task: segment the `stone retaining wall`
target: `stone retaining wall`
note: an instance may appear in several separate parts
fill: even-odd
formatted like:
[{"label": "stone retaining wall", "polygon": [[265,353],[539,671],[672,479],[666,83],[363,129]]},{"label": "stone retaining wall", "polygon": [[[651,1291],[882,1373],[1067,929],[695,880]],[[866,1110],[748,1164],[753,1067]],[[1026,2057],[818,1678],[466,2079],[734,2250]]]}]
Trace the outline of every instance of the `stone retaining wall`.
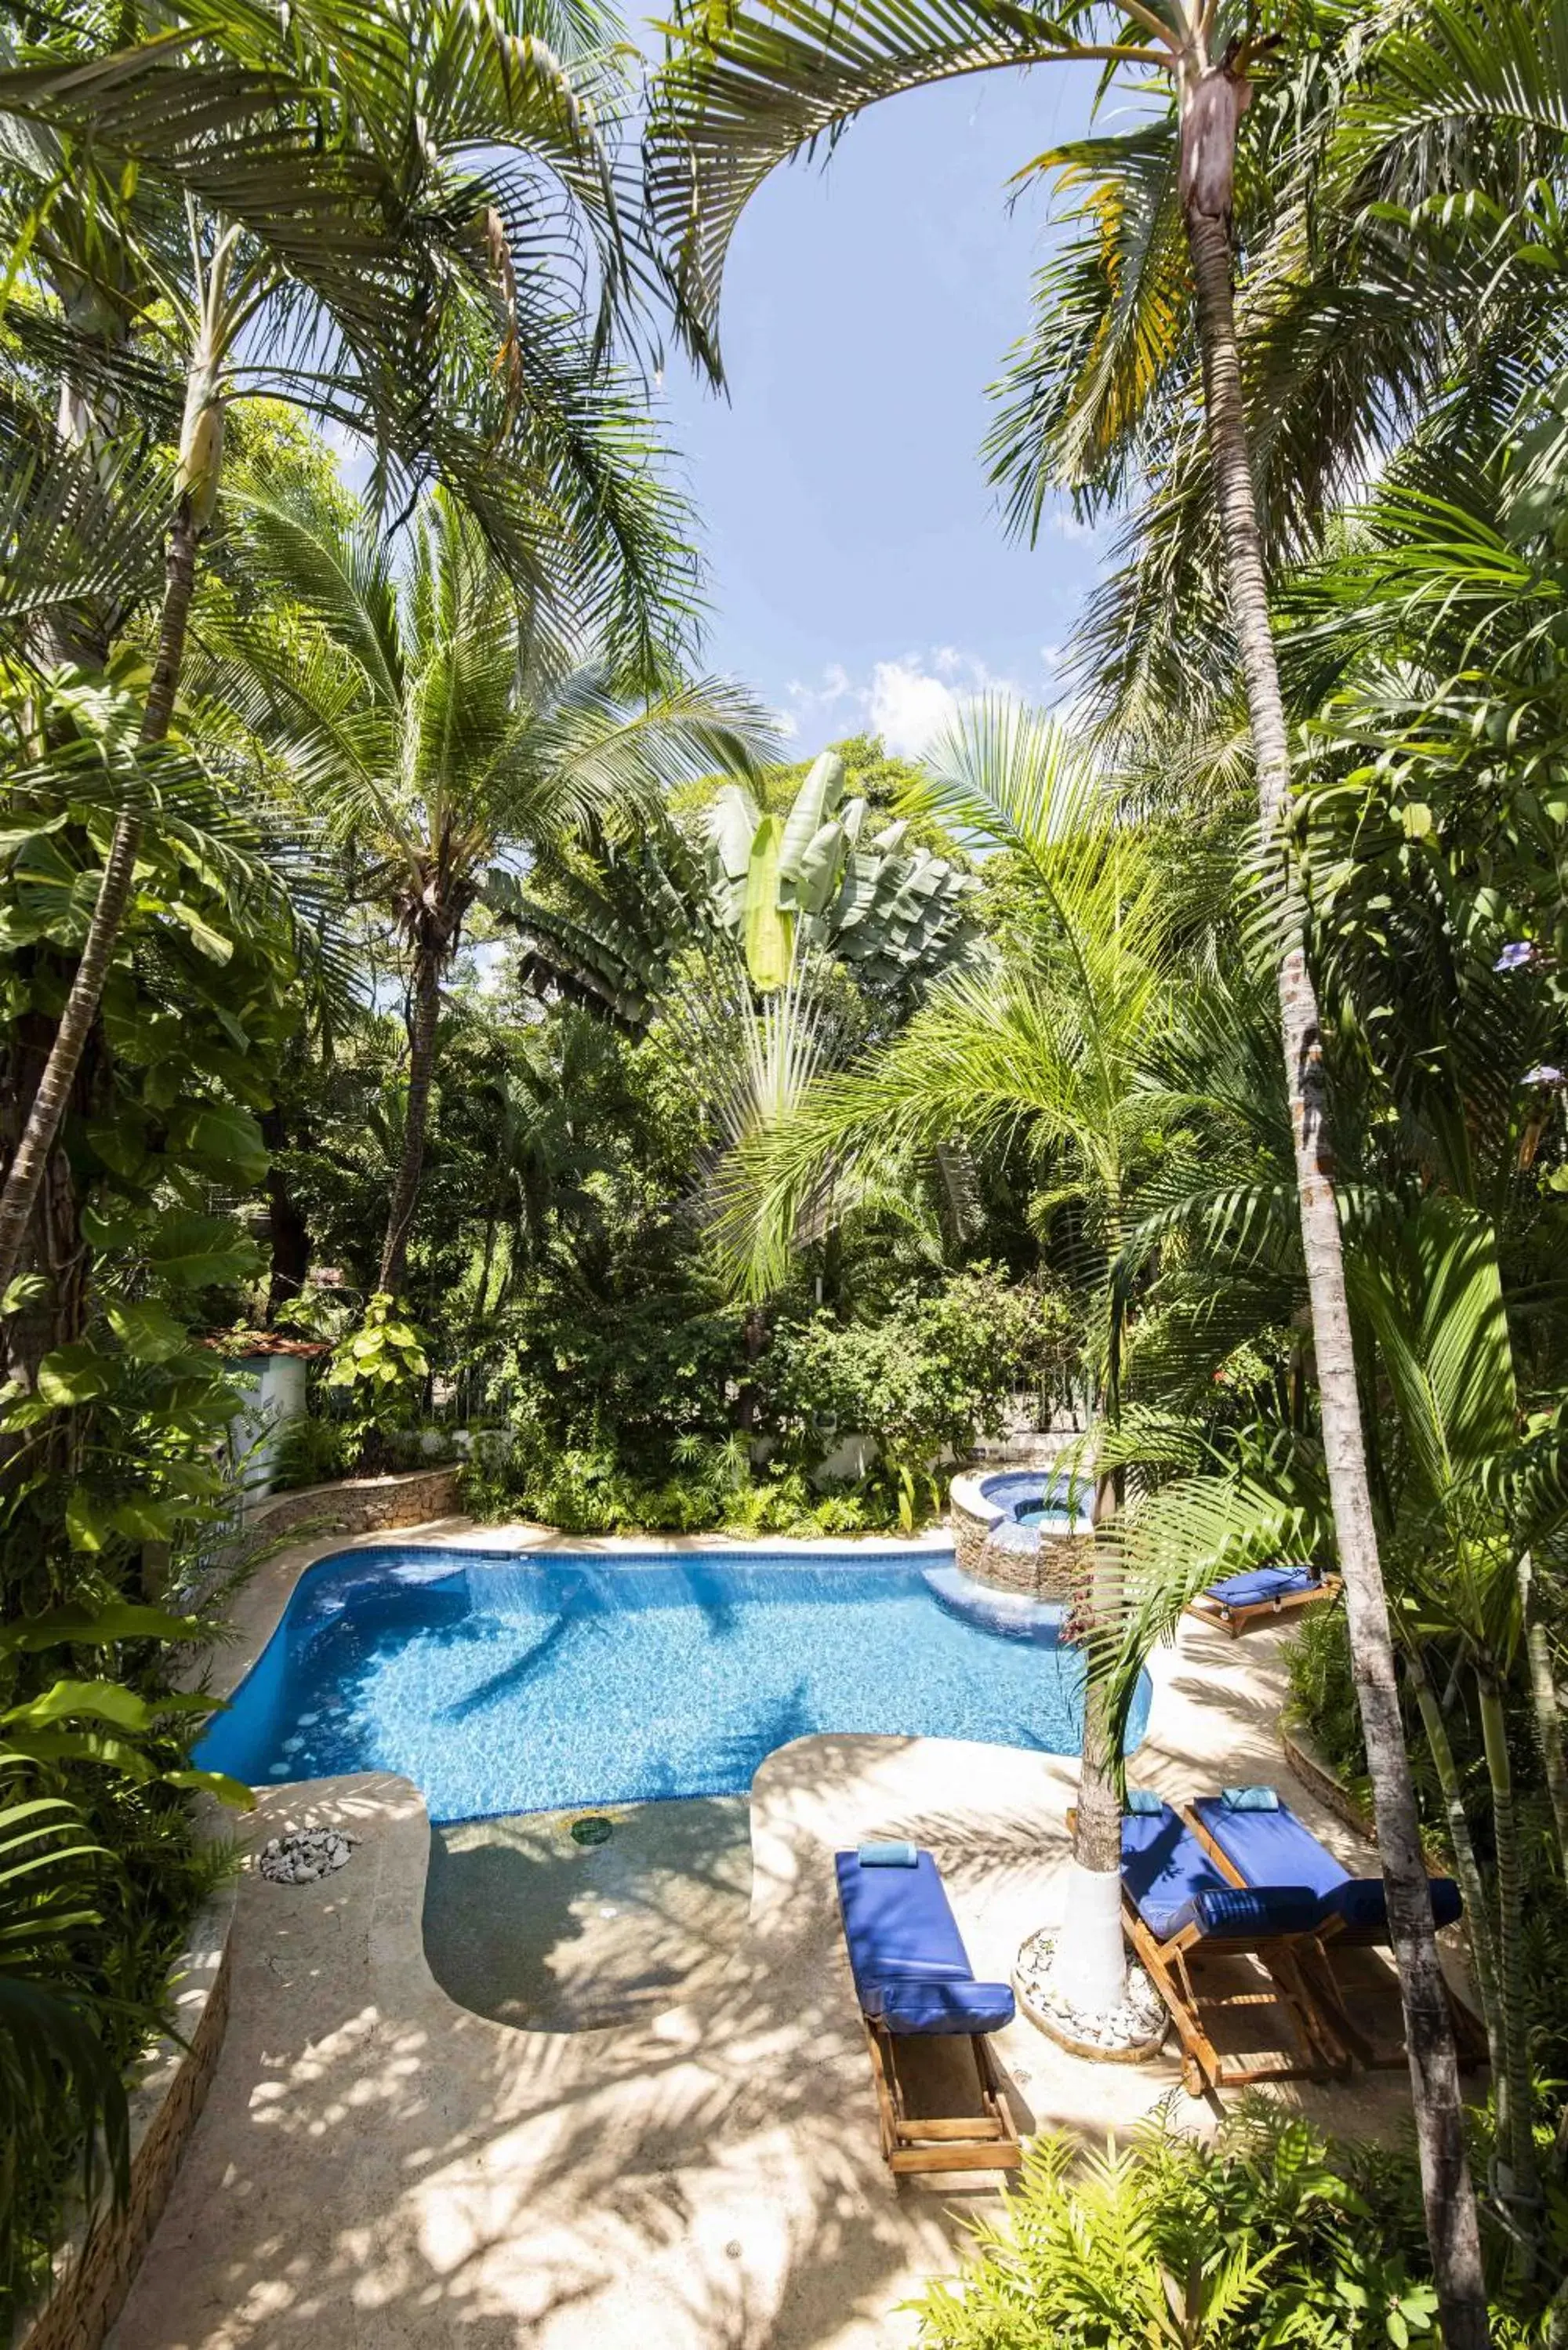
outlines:
[{"label": "stone retaining wall", "polygon": [[248,1519],[243,1541],[245,1552],[274,1545],[295,1530],[350,1535],[421,1523],[455,1513],[458,1503],[456,1464],[445,1464],[397,1474],[328,1482],[274,1496],[256,1505]]},{"label": "stone retaining wall", "polygon": [[230,1939],[236,1889],[230,1885],[202,1911],[176,1979],[173,2023],[185,2044],[166,2036],[156,2044],[130,2095],[131,2172],[130,2201],[120,2212],[105,2210],[91,2230],[79,2223],[54,2261],[54,2284],[47,2298],[17,2336],[16,2350],[99,2350],[124,2303],[144,2253],[153,2235],[215,2071],[227,2022],[231,1981]]},{"label": "stone retaining wall", "polygon": [[1320,1799],[1353,1829],[1376,1843],[1376,1828],[1369,1804],[1360,1801],[1345,1788],[1303,1724],[1289,1720],[1281,1722],[1280,1743],[1290,1768]]}]

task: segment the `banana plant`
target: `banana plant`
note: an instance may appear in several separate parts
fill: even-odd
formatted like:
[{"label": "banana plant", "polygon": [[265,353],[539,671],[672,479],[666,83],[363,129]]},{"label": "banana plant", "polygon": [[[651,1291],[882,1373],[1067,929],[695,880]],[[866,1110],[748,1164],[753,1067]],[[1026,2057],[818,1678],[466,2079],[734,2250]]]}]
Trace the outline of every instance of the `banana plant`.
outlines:
[{"label": "banana plant", "polygon": [[846,770],[838,754],[827,751],[812,764],[785,818],[761,811],[742,783],[726,784],[710,813],[705,844],[711,897],[720,926],[742,941],[753,985],[764,993],[785,985],[798,951],[821,946],[877,981],[891,979],[954,957],[971,939],[965,901],[980,886],[977,879],[922,847],[905,848],[908,824],[899,820],[867,837],[868,803],[863,796],[846,801]]},{"label": "banana plant", "polygon": [[681,949],[724,941],[742,949],[751,987],[763,995],[786,988],[815,948],[850,965],[873,985],[924,981],[961,960],[976,941],[967,907],[979,879],[920,847],[909,849],[903,820],[867,835],[869,803],[846,797],[846,767],[835,753],[815,761],[784,817],[763,810],[743,780],[727,781],[698,827],[649,823],[634,841],[597,836],[583,858],[545,859],[526,886],[504,869],[492,870],[483,891],[489,910],[523,935],[524,976],[575,996],[635,1031],[653,1018]]}]

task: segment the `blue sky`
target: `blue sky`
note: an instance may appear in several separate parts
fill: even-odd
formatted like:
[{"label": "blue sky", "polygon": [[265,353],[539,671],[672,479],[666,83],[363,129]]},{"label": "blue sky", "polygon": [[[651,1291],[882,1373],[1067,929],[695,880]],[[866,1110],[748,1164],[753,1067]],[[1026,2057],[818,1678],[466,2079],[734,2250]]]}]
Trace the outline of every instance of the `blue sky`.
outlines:
[{"label": "blue sky", "polygon": [[726,269],[722,328],[730,400],[717,400],[675,359],[664,388],[669,426],[701,514],[710,567],[709,665],[747,681],[794,725],[800,752],[869,725],[906,755],[917,753],[958,696],[993,682],[1034,700],[1054,698],[1053,663],[1070,631],[1098,556],[1064,504],[1033,551],[1008,541],[978,453],[990,417],[984,391],[1024,324],[1030,278],[1047,246],[1044,196],[1033,191],[1009,214],[1007,180],[1024,161],[1086,128],[1096,69],[1068,66],[980,76],[882,103],[851,127],[826,168],[800,163],[774,173],[743,215]]}]

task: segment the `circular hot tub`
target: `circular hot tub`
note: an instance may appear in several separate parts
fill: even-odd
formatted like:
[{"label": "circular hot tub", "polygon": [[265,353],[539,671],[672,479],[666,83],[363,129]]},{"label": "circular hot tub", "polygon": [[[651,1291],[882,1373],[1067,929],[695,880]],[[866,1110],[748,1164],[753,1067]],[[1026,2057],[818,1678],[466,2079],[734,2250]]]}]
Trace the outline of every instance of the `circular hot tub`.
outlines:
[{"label": "circular hot tub", "polygon": [[1070,1598],[1087,1563],[1086,1553],[1093,1540],[1092,1486],[1082,1474],[1075,1482],[1064,1472],[1047,1468],[966,1473],[954,1478],[951,1488],[951,1518],[957,1563],[966,1573],[998,1587],[1063,1600]]}]

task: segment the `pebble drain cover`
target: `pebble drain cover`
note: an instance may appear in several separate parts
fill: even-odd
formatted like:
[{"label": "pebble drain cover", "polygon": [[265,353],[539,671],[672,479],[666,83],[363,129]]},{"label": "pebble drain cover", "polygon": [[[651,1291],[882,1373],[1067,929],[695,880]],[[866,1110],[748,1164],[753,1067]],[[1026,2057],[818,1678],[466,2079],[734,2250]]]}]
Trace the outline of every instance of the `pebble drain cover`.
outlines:
[{"label": "pebble drain cover", "polygon": [[601,1815],[588,1814],[573,1821],[569,1833],[573,1841],[579,1846],[597,1846],[608,1841],[613,1834],[613,1825],[609,1819]]}]

